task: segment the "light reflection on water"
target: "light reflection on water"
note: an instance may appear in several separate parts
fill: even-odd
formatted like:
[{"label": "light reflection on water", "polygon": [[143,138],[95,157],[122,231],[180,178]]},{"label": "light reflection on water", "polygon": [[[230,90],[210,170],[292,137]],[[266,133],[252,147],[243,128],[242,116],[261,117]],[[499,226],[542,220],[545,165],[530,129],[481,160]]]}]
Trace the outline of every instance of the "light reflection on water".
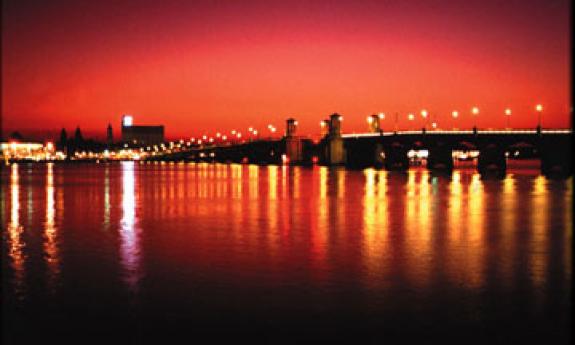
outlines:
[{"label": "light reflection on water", "polygon": [[[10,283],[8,295],[26,298],[28,284],[41,284],[38,274],[48,277],[46,289],[65,288],[74,292],[75,282],[71,278],[98,272],[106,279],[99,280],[102,295],[121,304],[123,291],[142,292],[140,302],[153,310],[177,301],[230,301],[238,291],[254,289],[278,310],[307,306],[322,310],[353,307],[382,313],[386,306],[400,300],[432,309],[452,297],[444,291],[464,292],[477,298],[450,301],[470,304],[466,310],[480,310],[485,295],[518,299],[516,303],[530,310],[544,310],[554,303],[569,301],[572,251],[572,179],[552,182],[541,176],[512,171],[502,180],[483,180],[474,172],[456,169],[450,177],[436,176],[417,168],[404,174],[373,169],[350,171],[339,168],[204,164],[137,164],[125,162],[118,164],[70,166],[40,165],[25,168],[15,164],[2,171],[2,202],[10,219],[1,219],[8,262],[3,266]],[[41,234],[43,264],[33,268],[39,247],[31,245],[35,233]],[[283,295],[299,291],[298,302],[266,296]],[[28,206],[21,208],[21,190],[28,190]],[[352,303],[341,297],[342,291],[351,291],[356,300]],[[86,189],[89,184],[89,211],[85,210]],[[20,223],[25,216],[32,219],[29,226]],[[76,255],[62,255],[77,248]],[[106,231],[95,231],[93,225]]]},{"label": "light reflection on water", "polygon": [[20,179],[19,174],[19,165],[14,163],[11,167],[10,182],[11,208],[10,217],[10,221],[7,228],[8,236],[8,251],[10,259],[11,267],[13,271],[13,280],[14,292],[18,299],[25,297],[25,287],[24,283],[25,273],[25,265],[26,257],[24,251],[24,243],[22,239],[23,227],[20,223],[20,201],[19,197],[20,193],[20,187],[19,183]]},{"label": "light reflection on water", "polygon": [[58,238],[58,230],[55,224],[55,193],[54,182],[53,163],[47,163],[46,186],[46,215],[44,237],[45,235],[44,249],[48,271],[48,286],[50,290],[54,291],[60,274],[60,260]]},{"label": "light reflection on water", "polygon": [[137,291],[139,281],[141,277],[141,253],[139,233],[140,229],[138,228],[136,210],[136,183],[134,162],[122,162],[122,217],[120,221],[120,258],[122,267],[124,271],[124,279],[131,291]]}]

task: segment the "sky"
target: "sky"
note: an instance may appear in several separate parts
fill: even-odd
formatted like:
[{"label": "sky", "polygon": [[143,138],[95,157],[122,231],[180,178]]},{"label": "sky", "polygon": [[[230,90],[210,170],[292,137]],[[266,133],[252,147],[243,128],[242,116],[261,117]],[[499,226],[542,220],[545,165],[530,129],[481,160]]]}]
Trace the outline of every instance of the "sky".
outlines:
[{"label": "sky", "polygon": [[[572,103],[570,96],[570,2],[566,0],[448,1],[431,0],[327,1],[106,1],[50,1],[4,0],[2,4],[2,129],[5,134],[14,130],[37,135],[50,135],[65,127],[70,133],[79,125],[85,135],[103,138],[109,122],[118,136],[122,114],[133,114],[135,124],[164,124],[167,138],[182,138],[254,127],[264,134],[269,123],[283,131],[287,117],[298,119],[300,134],[314,136],[320,133],[320,121],[335,112],[344,116],[343,132],[366,132],[368,115],[383,112],[387,115],[380,125],[385,129],[420,128],[425,124],[421,116],[410,122],[407,113],[419,114],[425,108],[440,128],[466,127],[501,128],[508,124],[503,111],[508,106],[512,111],[510,126],[520,128],[535,127],[537,123],[536,104],[543,104],[542,123],[544,127],[571,127]],[[476,105],[481,112],[474,118],[469,110]],[[454,109],[461,115],[455,120],[450,116]]]}]

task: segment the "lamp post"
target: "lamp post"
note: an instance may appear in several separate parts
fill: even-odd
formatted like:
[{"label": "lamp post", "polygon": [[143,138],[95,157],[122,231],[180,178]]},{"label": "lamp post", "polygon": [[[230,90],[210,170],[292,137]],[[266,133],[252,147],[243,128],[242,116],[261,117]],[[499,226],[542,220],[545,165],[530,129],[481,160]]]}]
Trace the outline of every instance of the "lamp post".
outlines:
[{"label": "lamp post", "polygon": [[428,114],[427,110],[423,109],[420,113],[421,115],[425,120],[424,129],[427,129],[428,121]]},{"label": "lamp post", "polygon": [[458,111],[454,110],[451,114],[454,120],[454,128],[452,129],[456,130],[458,128],[455,126],[455,122],[459,115]]},{"label": "lamp post", "polygon": [[538,120],[537,131],[540,132],[541,130],[541,115],[543,108],[544,107],[540,104],[537,104],[535,108],[535,109],[537,112],[538,116]]},{"label": "lamp post", "polygon": [[506,110],[505,108],[505,113],[507,121],[507,129],[510,129],[510,121],[511,113],[512,115],[511,109],[507,108]]},{"label": "lamp post", "polygon": [[477,131],[477,116],[479,113],[479,108],[476,106],[474,106],[471,111],[474,119],[474,125],[473,130],[475,134]]}]

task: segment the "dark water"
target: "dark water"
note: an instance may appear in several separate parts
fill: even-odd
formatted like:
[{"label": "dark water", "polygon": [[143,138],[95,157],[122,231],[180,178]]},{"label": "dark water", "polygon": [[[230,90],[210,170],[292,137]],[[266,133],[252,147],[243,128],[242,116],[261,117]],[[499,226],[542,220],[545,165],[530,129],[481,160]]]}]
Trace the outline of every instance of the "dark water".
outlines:
[{"label": "dark water", "polygon": [[572,287],[572,180],[549,180],[529,170],[510,171],[505,180],[483,180],[472,170],[455,171],[452,177],[435,176],[424,170],[411,170],[405,174],[375,170],[349,171],[341,169],[274,166],[186,164],[136,164],[127,162],[110,164],[46,165],[14,165],[1,167],[2,285],[3,335],[4,343],[25,343],[40,339],[41,343],[164,343],[224,340],[282,343],[404,343],[419,342],[502,343],[569,343]]}]

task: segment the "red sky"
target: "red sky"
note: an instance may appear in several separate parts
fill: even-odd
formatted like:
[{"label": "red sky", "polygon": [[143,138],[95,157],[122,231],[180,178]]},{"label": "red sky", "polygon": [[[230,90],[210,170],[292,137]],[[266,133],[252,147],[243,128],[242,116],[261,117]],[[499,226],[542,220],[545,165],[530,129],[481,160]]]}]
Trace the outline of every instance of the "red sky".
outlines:
[{"label": "red sky", "polygon": [[133,114],[137,124],[165,124],[168,138],[186,137],[253,126],[262,130],[270,123],[283,131],[285,118],[292,116],[299,120],[301,134],[319,134],[319,121],[335,111],[344,116],[343,132],[366,131],[366,115],[382,111],[388,114],[381,127],[393,128],[394,113],[399,112],[399,127],[421,128],[422,119],[408,123],[406,114],[425,108],[435,117],[440,127],[450,128],[455,125],[450,116],[452,109],[460,112],[458,128],[473,126],[470,108],[475,105],[481,109],[477,121],[478,127],[505,127],[504,109],[509,106],[513,112],[511,123],[514,127],[535,127],[537,122],[534,104],[543,103],[543,127],[571,127],[570,72],[570,1],[399,1],[170,1],[32,1],[10,0],[3,3],[2,52],[2,121],[4,133],[19,129],[22,133],[66,127],[70,132],[78,125],[89,135],[103,136],[110,121],[118,135],[121,114]]}]

